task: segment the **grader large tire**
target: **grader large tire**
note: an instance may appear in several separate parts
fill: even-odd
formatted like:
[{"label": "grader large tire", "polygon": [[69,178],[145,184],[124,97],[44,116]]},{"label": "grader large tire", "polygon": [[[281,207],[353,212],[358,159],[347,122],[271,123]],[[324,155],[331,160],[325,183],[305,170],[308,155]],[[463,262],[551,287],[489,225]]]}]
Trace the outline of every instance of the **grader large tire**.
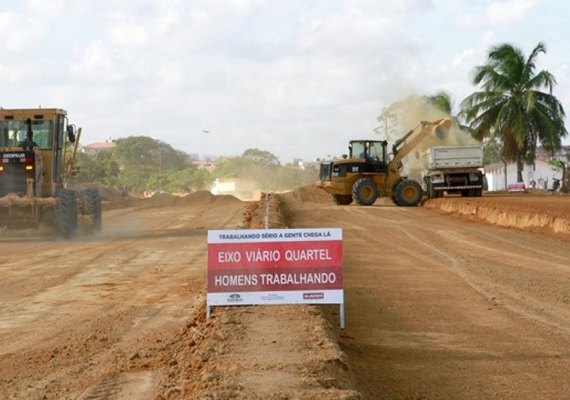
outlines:
[{"label": "grader large tire", "polygon": [[100,232],[102,227],[102,218],[101,201],[101,197],[98,188],[88,188],[85,192],[85,210],[88,215],[92,217],[92,230],[95,232]]},{"label": "grader large tire", "polygon": [[360,178],[354,183],[352,190],[352,197],[358,204],[367,206],[373,204],[376,200],[378,196],[378,191],[377,187],[375,183],[372,179],[368,178]]},{"label": "grader large tire", "polygon": [[75,192],[67,189],[60,189],[56,195],[57,201],[54,212],[54,232],[57,237],[66,239],[70,239],[75,234],[77,226],[77,204]]},{"label": "grader large tire", "polygon": [[353,201],[353,199],[351,195],[332,195],[333,201],[338,205],[348,205],[352,203]]},{"label": "grader large tire", "polygon": [[423,191],[419,183],[413,180],[409,179],[405,179],[400,182],[396,185],[395,192],[395,199],[397,204],[401,206],[410,207],[417,206],[420,202],[423,196]]}]

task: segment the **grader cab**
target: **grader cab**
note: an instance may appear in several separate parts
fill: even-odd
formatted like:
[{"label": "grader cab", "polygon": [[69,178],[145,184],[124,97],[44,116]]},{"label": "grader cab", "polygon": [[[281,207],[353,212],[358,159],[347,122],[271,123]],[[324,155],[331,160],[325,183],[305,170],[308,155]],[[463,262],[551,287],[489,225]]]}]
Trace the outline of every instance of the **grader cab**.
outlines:
[{"label": "grader cab", "polygon": [[91,188],[81,191],[75,191],[67,189],[68,180],[74,171],[73,167],[78,146],[81,129],[76,131],[73,125],[68,124],[66,110],[53,108],[45,109],[0,109],[0,226],[11,228],[38,227],[40,223],[51,225],[57,237],[69,238],[75,234],[80,216],[85,216],[87,221],[85,225],[89,231],[97,231],[101,229],[101,198],[97,188]]}]

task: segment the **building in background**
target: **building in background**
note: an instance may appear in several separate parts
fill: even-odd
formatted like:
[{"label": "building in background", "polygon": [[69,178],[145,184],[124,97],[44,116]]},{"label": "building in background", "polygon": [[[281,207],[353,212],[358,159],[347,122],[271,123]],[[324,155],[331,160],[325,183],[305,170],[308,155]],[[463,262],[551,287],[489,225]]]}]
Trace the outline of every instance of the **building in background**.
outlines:
[{"label": "building in background", "polygon": [[[541,160],[536,160],[534,164],[524,165],[523,172],[523,178],[524,188],[533,188],[546,190],[550,190],[555,179],[563,180],[563,172],[562,168],[553,165]],[[485,166],[485,175],[487,183],[487,191],[503,191],[513,187],[521,182],[517,182],[517,167],[516,163],[497,163]]]},{"label": "building in background", "polygon": [[114,148],[116,144],[111,140],[107,140],[109,141],[101,142],[97,142],[84,146],[81,147],[81,151],[89,155],[95,155],[103,151],[108,151]]}]

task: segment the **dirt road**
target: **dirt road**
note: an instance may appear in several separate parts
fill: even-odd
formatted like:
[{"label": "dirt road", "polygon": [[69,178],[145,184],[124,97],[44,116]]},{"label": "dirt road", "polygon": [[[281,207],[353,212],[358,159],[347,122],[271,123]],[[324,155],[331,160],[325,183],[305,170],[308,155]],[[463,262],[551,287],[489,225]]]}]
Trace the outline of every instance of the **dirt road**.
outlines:
[{"label": "dirt road", "polygon": [[[570,248],[569,239],[476,223],[428,211],[424,208],[400,208],[387,205],[369,207],[341,207],[303,202],[293,212],[295,226],[343,226],[345,238],[345,285],[347,329],[339,338],[342,350],[347,354],[358,388],[365,398],[394,399],[570,399]],[[498,215],[507,212],[519,212],[533,202],[535,211],[564,210],[570,216],[570,198],[555,198],[551,208],[549,198],[524,198],[520,204],[512,197],[507,200],[492,197],[480,200],[480,206],[494,204]],[[438,199],[442,203],[464,206],[464,199]]]},{"label": "dirt road", "polygon": [[[204,317],[206,230],[255,226],[256,206],[230,197],[215,198],[204,192],[176,201],[166,197],[136,206],[104,211],[104,235],[65,242],[47,240],[35,232],[0,233],[0,399],[165,399],[200,398],[435,399],[564,399],[570,391],[570,236],[542,228],[532,232],[475,222],[473,214],[463,212],[464,218],[439,214],[444,207],[434,204],[420,208],[400,208],[380,203],[372,207],[336,206],[309,190],[284,194],[286,221],[293,227],[340,227],[344,229],[346,329],[339,332],[336,308],[286,306],[218,308],[207,322]],[[570,198],[555,201],[560,225],[570,213]],[[527,200],[535,209],[548,210],[549,198]],[[515,213],[516,201],[508,201],[509,209],[494,202],[500,212]],[[454,207],[442,211],[462,214]]]},{"label": "dirt road", "polygon": [[176,389],[177,382],[168,383],[168,375],[176,365],[176,344],[183,338],[186,325],[202,314],[204,271],[206,227],[236,227],[242,220],[243,203],[234,198],[213,199],[203,195],[174,206],[164,201],[156,201],[146,206],[111,210],[104,213],[105,232],[102,236],[81,238],[71,241],[49,241],[31,231],[15,233],[2,232],[0,246],[2,253],[0,295],[0,397],[24,399],[61,398],[102,399],[117,397],[135,399],[154,398],[161,393],[170,393]]}]

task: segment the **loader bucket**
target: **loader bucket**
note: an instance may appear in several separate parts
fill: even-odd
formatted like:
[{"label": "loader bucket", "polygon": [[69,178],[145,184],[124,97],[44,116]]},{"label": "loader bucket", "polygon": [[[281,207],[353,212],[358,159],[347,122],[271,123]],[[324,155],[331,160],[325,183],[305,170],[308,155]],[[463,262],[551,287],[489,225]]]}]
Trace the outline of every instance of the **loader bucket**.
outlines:
[{"label": "loader bucket", "polygon": [[443,140],[445,140],[448,136],[451,125],[451,120],[447,118],[443,119],[442,119],[435,129],[435,135],[438,139]]}]

